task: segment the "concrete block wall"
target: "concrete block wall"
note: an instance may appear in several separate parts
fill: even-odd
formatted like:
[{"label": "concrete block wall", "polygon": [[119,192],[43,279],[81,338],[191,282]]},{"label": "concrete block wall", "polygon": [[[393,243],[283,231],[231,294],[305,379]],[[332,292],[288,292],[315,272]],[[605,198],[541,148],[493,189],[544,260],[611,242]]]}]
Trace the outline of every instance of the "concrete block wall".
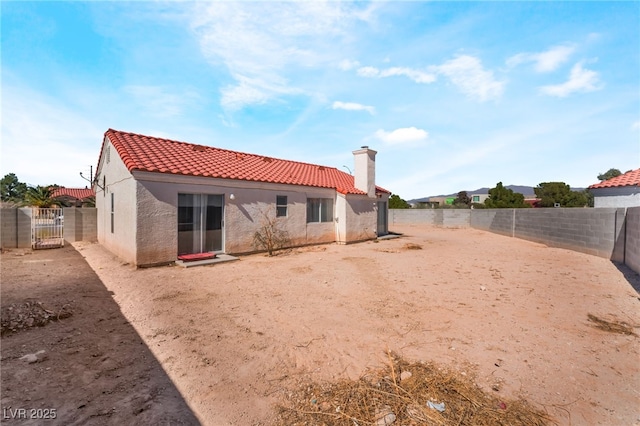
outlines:
[{"label": "concrete block wall", "polygon": [[616,238],[621,230],[616,228],[624,223],[624,209],[620,209],[622,213],[622,220],[618,218],[618,209],[610,208],[596,209],[549,208],[545,209],[515,209],[515,216],[514,237],[542,243],[555,247],[564,248],[621,261],[623,259],[613,259]]},{"label": "concrete block wall", "polygon": [[508,236],[514,236],[514,230],[515,218],[514,209],[474,209],[470,216],[470,226],[474,228],[483,230]]},{"label": "concrete block wall", "polygon": [[624,263],[625,261],[625,255],[627,243],[626,238],[628,231],[626,225],[627,208],[615,208],[614,233],[613,237],[614,243],[613,251],[610,258],[614,261]]},{"label": "concrete block wall", "polygon": [[389,209],[389,222],[390,226],[397,224],[426,224],[447,227],[469,227],[470,223],[470,214],[471,210],[465,209]]},{"label": "concrete block wall", "polygon": [[80,241],[97,241],[97,208],[63,208],[64,222],[64,235],[65,241],[71,242]]},{"label": "concrete block wall", "polygon": [[478,229],[546,244],[553,247],[564,248],[607,258],[617,262],[624,263],[636,272],[640,273],[640,206],[631,208],[606,208],[590,209],[568,208],[524,209],[483,209],[465,210],[423,209],[390,209],[390,224],[425,224],[448,227],[462,227],[469,226]]},{"label": "concrete block wall", "polygon": [[426,224],[435,225],[435,217],[438,210],[434,209],[389,209],[389,226],[396,224]]},{"label": "concrete block wall", "polygon": [[[2,248],[31,248],[31,208],[2,208],[0,211],[0,241]],[[97,241],[97,210],[94,208],[63,208],[64,222],[64,229],[63,231],[65,240],[69,242],[82,241]]]},{"label": "concrete block wall", "polygon": [[626,222],[625,249],[624,263],[635,272],[640,273],[640,207],[627,208]]},{"label": "concrete block wall", "polygon": [[0,211],[0,243],[3,248],[31,248],[31,208],[2,208]]},{"label": "concrete block wall", "polygon": [[442,221],[441,225],[448,228],[469,227],[470,223],[471,209],[438,209],[439,212],[442,212]]}]

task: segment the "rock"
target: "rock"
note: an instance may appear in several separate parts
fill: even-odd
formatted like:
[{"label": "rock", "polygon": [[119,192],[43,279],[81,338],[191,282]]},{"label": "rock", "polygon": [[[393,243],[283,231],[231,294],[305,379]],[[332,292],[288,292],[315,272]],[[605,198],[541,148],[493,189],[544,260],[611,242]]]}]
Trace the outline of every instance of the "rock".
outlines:
[{"label": "rock", "polygon": [[427,401],[427,406],[432,409],[440,412],[444,412],[445,410],[445,404],[444,402],[438,403],[437,403],[431,400]]},{"label": "rock", "polygon": [[47,357],[44,350],[41,350],[37,352],[32,354],[28,354],[21,357],[20,360],[24,361],[30,364],[38,362],[40,362],[46,359]]},{"label": "rock", "polygon": [[386,406],[379,410],[375,416],[376,422],[376,426],[388,426],[394,423],[396,419],[396,415],[392,412],[390,406]]},{"label": "rock", "polygon": [[411,376],[412,378],[412,373],[408,371],[402,371],[400,375],[400,380],[403,381],[409,379]]}]

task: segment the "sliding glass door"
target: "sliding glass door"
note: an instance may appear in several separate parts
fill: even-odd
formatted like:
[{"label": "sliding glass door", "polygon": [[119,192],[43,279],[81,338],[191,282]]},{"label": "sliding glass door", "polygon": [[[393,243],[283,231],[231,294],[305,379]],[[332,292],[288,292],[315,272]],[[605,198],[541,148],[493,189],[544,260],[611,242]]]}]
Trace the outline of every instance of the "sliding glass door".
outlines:
[{"label": "sliding glass door", "polygon": [[178,194],[178,255],[209,252],[219,252],[223,250],[223,219],[224,195],[194,194]]}]

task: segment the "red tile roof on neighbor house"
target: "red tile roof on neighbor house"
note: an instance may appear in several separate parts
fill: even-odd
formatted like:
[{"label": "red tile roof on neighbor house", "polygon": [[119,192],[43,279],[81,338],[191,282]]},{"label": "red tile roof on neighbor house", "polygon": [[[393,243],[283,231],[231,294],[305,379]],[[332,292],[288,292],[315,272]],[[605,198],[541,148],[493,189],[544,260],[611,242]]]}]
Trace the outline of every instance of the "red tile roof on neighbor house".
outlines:
[{"label": "red tile roof on neighbor house", "polygon": [[[354,186],[354,177],[335,168],[239,152],[207,146],[193,144],[109,129],[105,134],[114,146],[129,171],[140,171],[241,180],[332,188],[343,194],[367,194]],[[390,192],[382,188],[375,187],[378,192]]]},{"label": "red tile roof on neighbor house", "polygon": [[640,169],[635,169],[637,170],[632,170],[621,175],[589,186],[589,189],[606,188],[610,188],[632,186],[640,186]]},{"label": "red tile roof on neighbor house", "polygon": [[59,187],[53,191],[52,196],[54,198],[66,196],[80,200],[83,200],[87,198],[95,196],[94,190],[89,188],[71,188]]}]

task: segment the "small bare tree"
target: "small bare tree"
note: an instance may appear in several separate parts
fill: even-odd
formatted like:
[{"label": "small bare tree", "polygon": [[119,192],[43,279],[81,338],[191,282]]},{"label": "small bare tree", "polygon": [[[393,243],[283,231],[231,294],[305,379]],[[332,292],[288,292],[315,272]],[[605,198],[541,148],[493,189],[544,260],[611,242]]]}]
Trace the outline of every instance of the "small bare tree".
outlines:
[{"label": "small bare tree", "polygon": [[285,248],[290,246],[291,241],[288,232],[283,228],[282,221],[277,218],[275,214],[275,209],[268,210],[260,210],[260,214],[262,218],[260,226],[253,236],[253,244],[256,249],[261,250],[266,250],[269,256],[273,256],[275,251]]}]

